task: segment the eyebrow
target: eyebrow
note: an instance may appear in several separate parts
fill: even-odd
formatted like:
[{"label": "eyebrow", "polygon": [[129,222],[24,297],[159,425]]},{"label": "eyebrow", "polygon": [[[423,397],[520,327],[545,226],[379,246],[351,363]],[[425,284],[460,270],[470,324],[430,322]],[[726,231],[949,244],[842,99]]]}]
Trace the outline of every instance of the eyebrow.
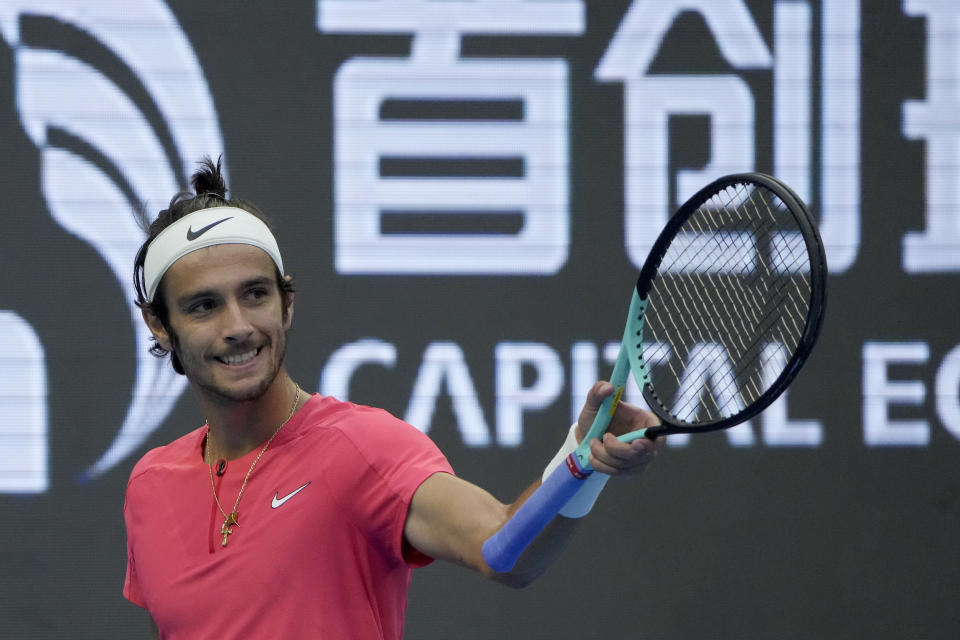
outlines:
[{"label": "eyebrow", "polygon": [[[177,299],[176,303],[178,308],[184,308],[194,301],[203,298],[215,298],[220,297],[220,293],[216,290],[212,289],[201,290],[187,293]],[[276,285],[275,280],[267,276],[259,276],[244,281],[238,285],[238,289],[245,289],[253,286],[270,285]]]}]

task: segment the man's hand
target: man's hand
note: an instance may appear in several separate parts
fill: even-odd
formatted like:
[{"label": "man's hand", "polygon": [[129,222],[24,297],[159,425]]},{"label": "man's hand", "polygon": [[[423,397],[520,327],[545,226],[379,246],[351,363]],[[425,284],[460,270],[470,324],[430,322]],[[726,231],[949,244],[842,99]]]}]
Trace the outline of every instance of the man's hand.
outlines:
[{"label": "man's hand", "polygon": [[[641,474],[655,456],[663,441],[662,437],[653,442],[645,438],[639,438],[630,443],[624,443],[617,440],[616,436],[660,424],[659,420],[653,413],[622,401],[617,406],[606,433],[601,440],[594,439],[590,444],[590,463],[596,471],[610,475]],[[586,402],[579,416],[576,431],[577,440],[581,443],[589,429],[604,399],[614,392],[614,386],[608,382],[597,382],[588,393]]]}]

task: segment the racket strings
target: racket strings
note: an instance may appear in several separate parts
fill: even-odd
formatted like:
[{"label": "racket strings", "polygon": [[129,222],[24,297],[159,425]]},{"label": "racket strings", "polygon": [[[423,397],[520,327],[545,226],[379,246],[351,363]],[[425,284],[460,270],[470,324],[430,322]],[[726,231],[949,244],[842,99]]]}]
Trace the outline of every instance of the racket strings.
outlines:
[{"label": "racket strings", "polygon": [[[706,227],[717,229],[722,226],[713,216],[710,209],[700,207],[709,219],[709,225],[704,225],[699,219],[693,219],[688,227],[681,229],[681,236],[686,241],[679,243],[683,248],[681,252],[673,257],[670,264],[689,266],[694,257],[700,262],[700,268],[708,274],[719,269],[721,260],[731,253],[743,255],[743,252],[736,249],[732,238],[721,234],[715,234],[713,240],[721,250],[713,252],[708,262],[703,262],[701,252],[691,253],[699,248],[694,238],[703,237],[709,231]],[[678,315],[670,317],[670,325],[675,326],[678,321],[685,329],[690,330],[690,326],[685,319],[690,316],[691,312],[685,300],[695,298],[704,305],[709,305],[715,313],[706,317],[714,324],[713,328],[718,331],[724,331],[732,335],[736,335],[725,323],[725,314],[720,313],[713,302],[705,299],[699,293],[705,286],[699,273],[694,272],[695,286],[688,286],[683,280],[679,281],[683,294],[665,299],[675,303],[672,310],[668,307],[664,310],[669,314],[674,310]],[[720,207],[719,211],[728,211],[729,201]],[[685,307],[681,310],[676,304],[678,300]],[[742,261],[738,266],[743,267],[747,266]],[[701,339],[706,337],[703,333],[699,332]],[[720,322],[719,328],[715,322]],[[739,197],[738,193],[733,197]]]},{"label": "racket strings", "polygon": [[[743,310],[750,314],[749,318],[736,316],[728,318],[733,322],[740,321],[741,327],[723,327],[732,336],[742,337],[742,330],[746,328],[751,320],[757,324],[760,320],[756,313],[758,302],[748,289],[734,286],[730,290],[736,304]],[[704,278],[694,275],[698,285],[695,290],[699,291],[706,287],[714,287],[719,285],[708,271],[706,278],[708,283],[703,282]],[[719,244],[721,251],[717,253],[717,257],[714,261],[715,264],[722,255],[730,251],[731,242],[721,236]],[[721,320],[725,317],[711,300],[711,306]],[[693,224],[697,229],[697,233],[703,234],[708,232],[699,223]]]},{"label": "racket strings", "polygon": [[[751,403],[762,395],[768,386],[761,379],[763,375],[750,375],[745,377],[741,375],[743,371],[763,372],[767,371],[771,358],[763,343],[754,341],[747,345],[742,333],[737,335],[736,344],[727,343],[723,346],[729,351],[721,352],[721,357],[730,357],[731,367],[721,369],[720,374],[711,381],[713,393],[703,395],[703,400],[711,404],[711,409],[725,416],[743,409],[743,402]],[[796,342],[776,321],[780,318],[772,310],[757,321],[756,335],[770,334],[780,343],[792,344]],[[690,414],[693,408],[688,401],[688,406],[677,409]],[[723,400],[729,406],[724,406],[717,403],[718,398]]]},{"label": "racket strings", "polygon": [[738,184],[725,189],[700,206],[682,226],[664,256],[650,292],[645,325],[651,339],[643,356],[648,361],[666,362],[666,366],[652,372],[657,397],[667,411],[684,422],[712,422],[737,413],[764,394],[787,363],[782,354],[794,352],[803,334],[811,295],[807,251],[792,212],[775,193],[756,185]]},{"label": "racket strings", "polygon": [[[769,268],[766,262],[761,260],[758,264],[762,269],[758,272],[760,277],[741,290],[749,293],[758,290],[762,292],[764,298],[769,298],[772,294],[767,285],[774,271],[786,272],[795,271],[794,268],[787,269]],[[774,224],[776,220],[768,201],[762,199],[759,203],[751,196],[746,202],[753,210],[753,214],[758,220],[765,219]],[[743,364],[747,368],[756,368],[758,358],[761,371],[767,371],[773,355],[780,352],[765,349],[753,351],[754,356]],[[748,401],[752,401],[764,392],[766,385],[762,384],[756,375],[745,379]],[[715,392],[717,397],[734,397],[730,388],[737,384],[732,375],[726,375],[721,384],[715,383],[715,387],[719,387]],[[758,320],[758,333],[774,334],[775,323],[767,321],[773,318],[780,318],[771,313],[764,317],[762,323],[755,314],[753,319]],[[775,333],[780,342],[791,343],[791,338],[785,334],[784,329],[781,328]],[[778,290],[772,293],[774,299],[783,300],[783,285]],[[773,260],[781,264],[784,262],[781,255]],[[787,303],[793,305],[796,312],[795,300]],[[779,280],[781,285],[789,281]],[[794,321],[794,328],[798,326]],[[790,318],[789,313],[786,318]]]}]

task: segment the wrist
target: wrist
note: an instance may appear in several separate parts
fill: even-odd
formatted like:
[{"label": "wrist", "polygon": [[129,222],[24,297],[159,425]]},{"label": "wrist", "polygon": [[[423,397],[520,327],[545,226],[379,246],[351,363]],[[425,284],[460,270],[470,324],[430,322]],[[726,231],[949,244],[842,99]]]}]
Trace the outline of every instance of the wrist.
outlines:
[{"label": "wrist", "polygon": [[[583,481],[581,486],[558,513],[567,518],[581,518],[589,513],[609,478],[605,473],[593,472]],[[569,429],[566,439],[557,453],[546,467],[542,476],[542,482],[572,454],[576,451],[579,445],[576,432],[577,426],[576,423]]]},{"label": "wrist", "polygon": [[579,445],[576,435],[576,423],[569,430],[564,442],[558,451],[545,468],[540,481],[545,481],[554,470],[562,464],[570,454],[574,453]]}]

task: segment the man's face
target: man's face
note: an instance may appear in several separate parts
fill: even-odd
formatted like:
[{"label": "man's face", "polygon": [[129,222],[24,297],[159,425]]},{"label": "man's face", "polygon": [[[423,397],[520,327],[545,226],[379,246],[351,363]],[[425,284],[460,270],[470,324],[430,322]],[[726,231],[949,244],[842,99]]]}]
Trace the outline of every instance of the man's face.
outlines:
[{"label": "man's face", "polygon": [[284,297],[276,282],[275,265],[265,252],[251,245],[223,244],[197,250],[179,259],[164,275],[162,291],[169,310],[168,326],[164,327],[155,316],[144,315],[161,346],[176,353],[189,380],[200,389],[221,399],[243,401],[258,398],[269,388],[283,365],[286,345],[286,332],[292,320],[292,304],[285,318],[283,312]]}]

